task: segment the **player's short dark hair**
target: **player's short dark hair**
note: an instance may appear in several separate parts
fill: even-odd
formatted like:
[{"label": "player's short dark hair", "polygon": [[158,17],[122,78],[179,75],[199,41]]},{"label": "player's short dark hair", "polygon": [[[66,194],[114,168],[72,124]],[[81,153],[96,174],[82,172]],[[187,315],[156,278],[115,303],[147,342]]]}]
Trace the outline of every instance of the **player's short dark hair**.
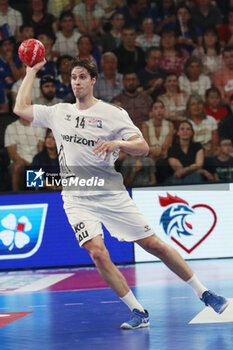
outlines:
[{"label": "player's short dark hair", "polygon": [[76,58],[78,59],[74,59],[71,65],[71,72],[76,67],[80,67],[85,68],[88,72],[90,74],[91,78],[97,78],[98,76],[98,69],[96,63],[91,59],[83,58],[85,59]]}]

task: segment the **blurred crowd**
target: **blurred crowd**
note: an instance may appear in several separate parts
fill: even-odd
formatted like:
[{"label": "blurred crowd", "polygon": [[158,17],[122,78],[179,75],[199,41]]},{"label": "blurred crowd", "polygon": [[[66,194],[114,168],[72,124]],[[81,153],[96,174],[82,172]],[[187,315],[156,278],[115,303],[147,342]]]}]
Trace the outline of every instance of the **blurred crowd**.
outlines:
[{"label": "blurred crowd", "polygon": [[134,123],[139,128],[150,147],[149,155],[145,157],[134,157],[120,151],[115,170],[122,172],[126,187],[148,186],[158,184],[186,184],[208,182],[231,182],[233,178],[233,0],[95,0],[0,0],[0,191],[25,191],[25,168],[30,167],[40,167],[50,169],[58,169],[58,157],[55,141],[51,131],[32,126],[27,122],[14,116],[13,109],[19,87],[25,74],[25,69],[17,54],[20,43],[28,38],[38,38],[45,46],[47,64],[39,71],[33,87],[32,103],[37,104],[52,105],[61,102],[76,102],[70,84],[70,66],[74,57],[85,58],[95,61],[98,67],[99,76],[94,88],[95,97],[125,109]]}]

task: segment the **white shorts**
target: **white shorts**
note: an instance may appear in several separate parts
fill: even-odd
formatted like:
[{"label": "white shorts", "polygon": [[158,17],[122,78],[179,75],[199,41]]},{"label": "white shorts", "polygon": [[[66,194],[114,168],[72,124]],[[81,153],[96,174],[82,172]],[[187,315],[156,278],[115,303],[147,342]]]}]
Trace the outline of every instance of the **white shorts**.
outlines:
[{"label": "white shorts", "polygon": [[99,235],[103,236],[103,232],[101,223],[103,223],[112,236],[116,238],[120,241],[133,241],[150,236],[154,233],[147,221],[137,208],[135,204],[126,191],[122,191],[113,195],[92,196],[86,197],[63,196],[64,204],[64,209],[71,225],[74,230],[75,234],[80,246],[89,240]]}]

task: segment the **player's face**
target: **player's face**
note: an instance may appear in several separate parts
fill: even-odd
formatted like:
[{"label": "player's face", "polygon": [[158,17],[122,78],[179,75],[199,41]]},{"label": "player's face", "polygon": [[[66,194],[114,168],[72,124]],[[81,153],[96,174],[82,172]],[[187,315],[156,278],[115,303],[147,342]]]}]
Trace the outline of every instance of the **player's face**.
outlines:
[{"label": "player's face", "polygon": [[93,87],[96,81],[96,78],[92,78],[86,69],[82,67],[76,67],[72,70],[71,75],[71,84],[75,97],[79,99],[82,99],[87,96],[93,93]]}]

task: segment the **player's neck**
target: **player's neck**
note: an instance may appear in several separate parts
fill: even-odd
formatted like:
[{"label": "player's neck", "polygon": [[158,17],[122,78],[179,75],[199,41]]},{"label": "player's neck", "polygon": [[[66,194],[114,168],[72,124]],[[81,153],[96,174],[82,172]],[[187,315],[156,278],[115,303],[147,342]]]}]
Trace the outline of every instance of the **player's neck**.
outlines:
[{"label": "player's neck", "polygon": [[97,99],[93,96],[88,96],[87,98],[87,96],[83,98],[76,98],[76,107],[80,110],[85,110],[90,108],[100,100]]}]

